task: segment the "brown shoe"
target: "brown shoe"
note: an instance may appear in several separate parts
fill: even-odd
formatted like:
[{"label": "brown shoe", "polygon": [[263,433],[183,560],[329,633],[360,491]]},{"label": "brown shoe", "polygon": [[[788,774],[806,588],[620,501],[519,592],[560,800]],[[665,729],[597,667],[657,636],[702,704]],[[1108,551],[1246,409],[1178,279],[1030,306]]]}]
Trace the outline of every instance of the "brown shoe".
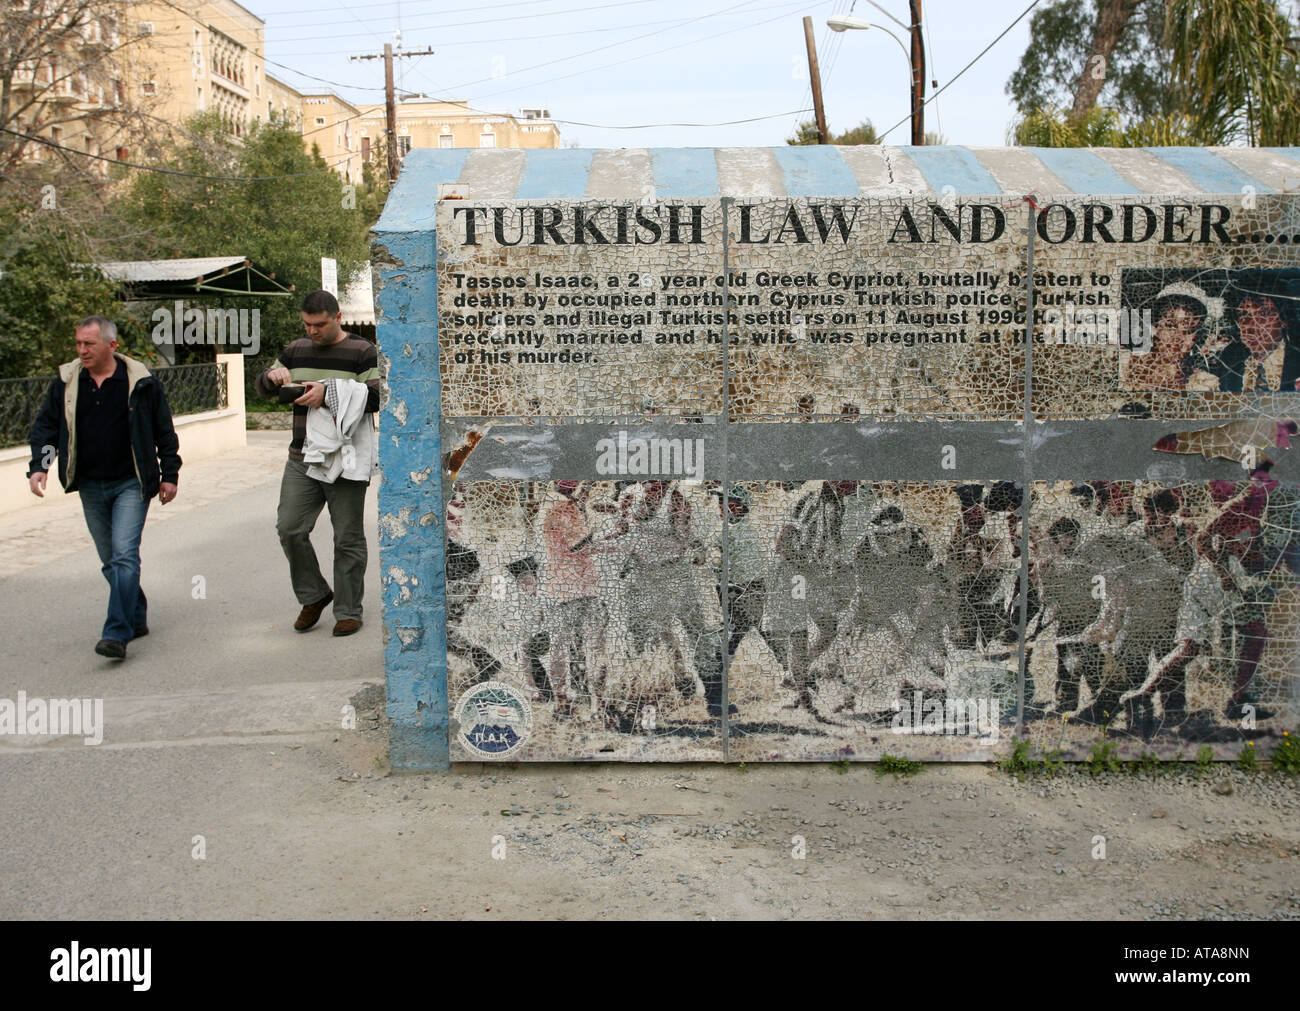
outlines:
[{"label": "brown shoe", "polygon": [[315,603],[304,606],[294,624],[294,629],[301,632],[311,629],[318,621],[325,607],[333,600],[334,595],[331,590],[327,596]]},{"label": "brown shoe", "polygon": [[359,630],[362,626],[362,621],[358,619],[342,619],[335,623],[333,630],[333,636],[345,636],[353,634]]}]

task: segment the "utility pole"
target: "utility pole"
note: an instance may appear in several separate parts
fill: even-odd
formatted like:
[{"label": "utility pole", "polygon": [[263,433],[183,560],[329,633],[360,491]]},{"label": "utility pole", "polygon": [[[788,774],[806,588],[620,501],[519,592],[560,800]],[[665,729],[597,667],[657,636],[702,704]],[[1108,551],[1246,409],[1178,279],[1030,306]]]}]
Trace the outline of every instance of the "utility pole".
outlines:
[{"label": "utility pole", "polygon": [[912,146],[922,146],[925,142],[924,113],[925,78],[925,56],[921,31],[922,10],[921,0],[909,0],[911,17],[911,58],[913,79],[912,98]]},{"label": "utility pole", "polygon": [[[386,145],[389,186],[393,185],[397,180],[399,165],[397,146],[396,119],[396,107],[393,65],[393,48],[391,44],[385,44],[383,54],[367,54],[352,56],[351,60],[383,59],[385,64],[386,126]],[[403,57],[434,55],[432,48],[421,51],[405,52],[397,54]]]},{"label": "utility pole", "polygon": [[804,17],[803,22],[810,76],[810,80],[820,144],[830,144],[830,139],[824,113],[820,78],[816,52],[812,21],[812,17]]}]

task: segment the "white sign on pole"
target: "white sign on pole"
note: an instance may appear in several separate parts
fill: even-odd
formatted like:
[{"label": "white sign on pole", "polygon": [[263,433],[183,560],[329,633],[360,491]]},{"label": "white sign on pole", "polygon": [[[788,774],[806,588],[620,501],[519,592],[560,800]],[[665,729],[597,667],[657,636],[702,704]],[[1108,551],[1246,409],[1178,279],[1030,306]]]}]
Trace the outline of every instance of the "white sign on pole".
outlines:
[{"label": "white sign on pole", "polygon": [[333,258],[321,257],[321,288],[338,298],[338,278],[337,261]]}]

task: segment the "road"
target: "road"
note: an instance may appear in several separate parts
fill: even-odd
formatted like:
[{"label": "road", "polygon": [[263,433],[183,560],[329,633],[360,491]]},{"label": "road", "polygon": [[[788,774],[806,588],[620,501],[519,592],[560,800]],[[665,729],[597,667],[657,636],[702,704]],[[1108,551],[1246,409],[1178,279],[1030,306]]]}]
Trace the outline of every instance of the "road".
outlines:
[{"label": "road", "polygon": [[[287,433],[251,433],[247,450],[184,468],[177,501],[151,510],[142,546],[152,632],[120,664],[94,655],[107,592],[75,496],[5,517],[0,535],[0,609],[8,623],[0,644],[0,698],[103,698],[105,730],[96,747],[68,738],[0,736],[0,918],[187,919],[212,918],[1025,918],[1300,918],[1300,794],[1296,779],[1221,768],[1152,778],[1067,776],[1021,783],[988,766],[930,766],[911,779],[877,778],[871,766],[459,765],[446,774],[391,775],[386,763],[374,491],[368,509],[372,548],[365,627],[356,636],[334,639],[327,619],[307,635],[291,630],[297,609],[273,529]],[[323,523],[316,542],[328,572],[329,536]],[[343,727],[347,705],[357,711],[356,729]]]}]

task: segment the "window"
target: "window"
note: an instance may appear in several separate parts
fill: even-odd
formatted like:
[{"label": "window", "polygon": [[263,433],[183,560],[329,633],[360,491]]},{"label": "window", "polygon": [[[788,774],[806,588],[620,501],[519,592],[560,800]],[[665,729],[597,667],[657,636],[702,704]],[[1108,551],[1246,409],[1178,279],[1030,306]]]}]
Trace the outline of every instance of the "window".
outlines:
[{"label": "window", "polygon": [[156,83],[152,81],[141,82],[141,90],[143,95],[148,96],[156,96],[157,92]]},{"label": "window", "polygon": [[321,117],[317,116],[319,117],[315,117],[315,126],[323,126],[327,123],[325,117]]},{"label": "window", "polygon": [[369,137],[361,137],[361,153],[363,162],[369,162],[371,157],[371,141]]},{"label": "window", "polygon": [[403,156],[409,152],[411,148],[411,140],[410,136],[402,136],[398,138],[398,143],[399,153]]},{"label": "window", "polygon": [[125,89],[122,80],[114,80],[113,84],[115,104],[121,105],[125,103]]},{"label": "window", "polygon": [[483,132],[480,137],[480,148],[492,148],[496,147],[496,138],[494,133],[490,132]]},{"label": "window", "polygon": [[439,147],[442,149],[451,149],[454,145],[454,138],[452,134],[441,134],[439,137]]},{"label": "window", "polygon": [[152,22],[140,22],[138,26],[138,36],[152,36],[154,33],[154,26]]},{"label": "window", "polygon": [[201,86],[197,86],[196,89],[196,105],[199,110],[204,110],[203,90]]},{"label": "window", "polygon": [[129,156],[129,150],[125,147],[118,147],[116,150],[116,158],[120,161],[126,161]]}]

